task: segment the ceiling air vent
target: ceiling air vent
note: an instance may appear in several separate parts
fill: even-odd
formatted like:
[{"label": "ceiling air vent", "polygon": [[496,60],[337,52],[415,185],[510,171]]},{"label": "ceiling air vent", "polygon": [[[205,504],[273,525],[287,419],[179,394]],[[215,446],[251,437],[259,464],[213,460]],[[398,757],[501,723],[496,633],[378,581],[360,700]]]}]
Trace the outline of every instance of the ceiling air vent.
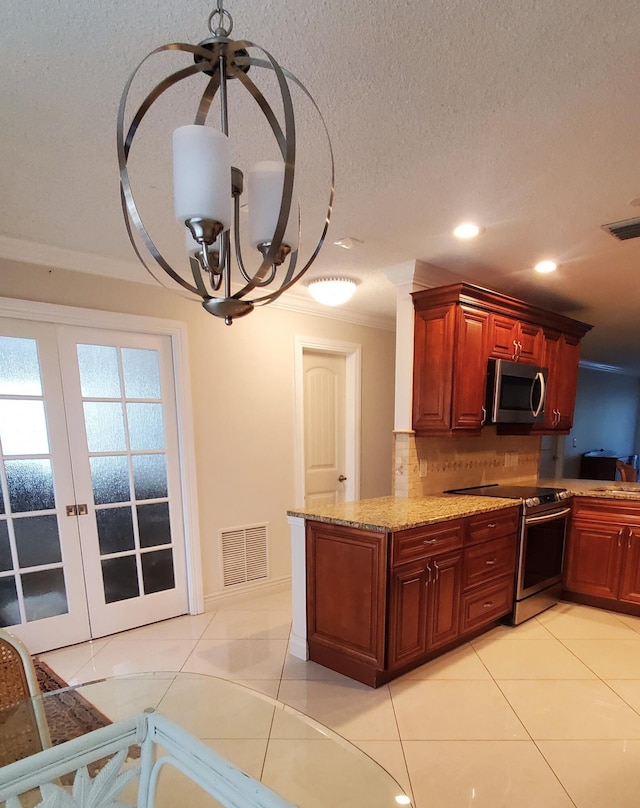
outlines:
[{"label": "ceiling air vent", "polygon": [[640,218],[636,218],[608,224],[602,226],[603,229],[619,240],[626,240],[640,237]]}]

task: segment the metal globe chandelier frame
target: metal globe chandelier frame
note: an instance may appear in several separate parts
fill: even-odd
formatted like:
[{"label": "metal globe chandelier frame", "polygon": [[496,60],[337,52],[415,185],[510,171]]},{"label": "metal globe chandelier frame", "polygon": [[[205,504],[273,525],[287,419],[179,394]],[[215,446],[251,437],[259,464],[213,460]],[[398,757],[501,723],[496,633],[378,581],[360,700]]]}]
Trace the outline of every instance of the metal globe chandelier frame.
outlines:
[{"label": "metal globe chandelier frame", "polygon": [[[137,257],[156,281],[161,282],[148,263],[148,256],[174,281],[190,293],[201,298],[204,308],[230,325],[234,318],[249,314],[256,306],[271,303],[292,286],[306,273],[323,246],[331,217],[334,195],[334,157],[327,126],[317,104],[305,86],[291,73],[282,67],[268,51],[247,40],[230,40],[234,20],[218,0],[217,7],[209,16],[208,25],[211,36],[198,44],[170,43],[154,49],[140,62],[127,81],[120,102],[117,123],[117,150],[119,167],[121,204],[128,236]],[[242,256],[240,232],[240,202],[243,189],[243,173],[237,167],[231,167],[231,187],[233,202],[232,227],[226,230],[220,222],[194,216],[184,221],[196,246],[195,255],[189,259],[191,273],[174,269],[162,255],[144,224],[132,191],[128,167],[128,161],[136,133],[153,104],[169,89],[179,82],[198,74],[209,77],[199,100],[194,121],[195,126],[204,126],[216,96],[220,99],[220,129],[225,136],[229,136],[228,81],[236,79],[255,101],[268,122],[284,164],[281,198],[276,226],[271,238],[256,246],[263,258],[254,273],[248,270]],[[330,161],[330,189],[326,216],[320,237],[306,263],[298,269],[298,247],[291,249],[283,240],[293,205],[296,162],[296,125],[289,81],[297,85],[315,108],[327,139]],[[125,120],[130,89],[142,67],[150,58],[167,51],[179,51],[192,55],[194,63],[167,76],[150,91],[126,126]],[[275,75],[281,96],[284,122],[282,126],[269,102],[247,73],[252,67],[270,70]],[[144,255],[134,235],[139,236],[149,256]],[[233,292],[235,277],[241,279],[242,287]],[[259,51],[263,58],[249,56],[250,48]],[[237,270],[233,271],[232,252]]]}]

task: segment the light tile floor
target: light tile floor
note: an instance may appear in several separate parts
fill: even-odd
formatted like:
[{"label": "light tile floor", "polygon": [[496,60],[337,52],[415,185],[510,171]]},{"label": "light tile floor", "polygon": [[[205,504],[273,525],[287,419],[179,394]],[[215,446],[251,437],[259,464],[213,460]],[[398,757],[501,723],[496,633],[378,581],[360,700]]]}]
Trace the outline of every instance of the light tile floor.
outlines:
[{"label": "light tile floor", "polygon": [[314,663],[306,663],[286,654],[290,623],[290,594],[286,591],[231,601],[204,615],[182,617],[110,637],[41,655],[44,661],[71,683],[138,671],[184,671],[228,678],[286,703],[343,736],[381,764],[413,796],[415,808],[572,808],[636,808],[640,803],[640,619],[563,603],[516,628],[501,626],[470,643],[374,691]]}]

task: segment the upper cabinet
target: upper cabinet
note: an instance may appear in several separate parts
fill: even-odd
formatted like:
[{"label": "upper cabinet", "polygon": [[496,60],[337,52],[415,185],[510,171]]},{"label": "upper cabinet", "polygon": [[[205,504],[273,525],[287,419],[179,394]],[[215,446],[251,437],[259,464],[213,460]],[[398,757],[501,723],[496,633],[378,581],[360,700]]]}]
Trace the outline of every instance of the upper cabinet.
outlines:
[{"label": "upper cabinet", "polygon": [[[579,342],[592,326],[526,304],[522,301],[466,283],[461,283],[417,292],[412,295],[415,309],[413,397],[413,427],[417,435],[479,434],[486,418],[485,401],[487,362],[492,357],[548,368],[547,391],[544,421],[523,429],[536,434],[567,433],[572,425],[579,356]],[[522,425],[512,429],[503,423],[499,432],[523,431]]]}]

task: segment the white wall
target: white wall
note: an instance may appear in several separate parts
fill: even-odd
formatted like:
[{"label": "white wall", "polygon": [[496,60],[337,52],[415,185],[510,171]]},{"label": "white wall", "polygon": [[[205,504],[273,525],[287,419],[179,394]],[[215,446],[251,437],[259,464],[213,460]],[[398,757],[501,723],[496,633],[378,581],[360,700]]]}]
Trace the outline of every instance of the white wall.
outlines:
[{"label": "white wall", "polygon": [[124,282],[95,275],[46,268],[4,260],[0,264],[0,296],[180,320],[187,324],[189,347],[205,598],[222,591],[218,549],[218,530],[268,521],[270,534],[270,576],[275,579],[290,575],[289,534],[285,510],[294,507],[294,337],[298,335],[362,344],[361,498],[391,494],[395,337],[393,332],[265,306],[229,327],[180,294],[157,286]]},{"label": "white wall", "polygon": [[579,477],[580,457],[583,453],[601,449],[610,450],[620,455],[637,454],[639,445],[637,434],[640,403],[640,383],[637,377],[628,375],[582,367],[579,370],[573,429],[565,441],[565,460],[564,475],[569,478]]}]

